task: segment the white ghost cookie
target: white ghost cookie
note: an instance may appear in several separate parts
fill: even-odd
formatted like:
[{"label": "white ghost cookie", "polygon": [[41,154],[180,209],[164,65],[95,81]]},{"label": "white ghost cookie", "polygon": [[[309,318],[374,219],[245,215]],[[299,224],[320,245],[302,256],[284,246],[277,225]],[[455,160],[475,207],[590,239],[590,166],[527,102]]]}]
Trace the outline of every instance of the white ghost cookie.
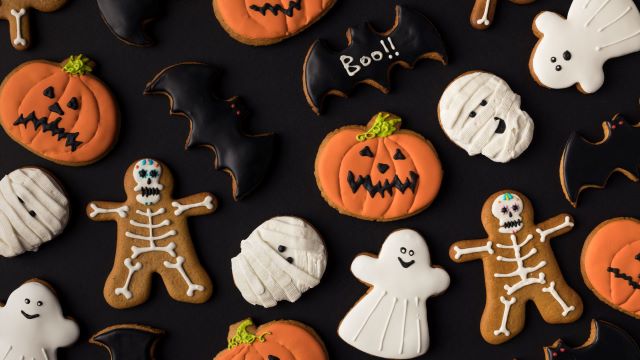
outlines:
[{"label": "white ghost cookie", "polygon": [[529,66],[531,74],[540,85],[555,89],[567,88],[577,84],[580,91],[587,93],[594,93],[604,84],[603,64],[610,59],[640,51],[640,13],[633,0],[573,0],[566,19],[553,12],[543,12],[536,16],[533,23],[533,32],[540,39],[533,50]]},{"label": "white ghost cookie", "polygon": [[450,83],[443,93],[438,106],[438,115],[441,127],[449,138],[471,156],[481,154],[496,162],[505,163],[521,155],[528,147],[533,137],[534,125],[530,116],[520,108],[521,102],[520,96],[514,93],[506,82],[499,77],[490,73],[479,71],[471,71],[463,74]]},{"label": "white ghost cookie", "polygon": [[12,257],[28,251],[35,251],[44,243],[51,240],[62,232],[68,222],[69,214],[69,202],[61,187],[54,178],[41,169],[30,167],[25,167],[16,170],[5,176],[0,181],[0,255],[6,257]]},{"label": "white ghost cookie", "polygon": [[76,341],[79,335],[78,325],[72,320],[64,317],[61,307],[56,296],[49,285],[39,280],[35,279],[25,283],[11,293],[5,306],[0,309],[0,359],[7,360],[56,360],[56,349],[68,346]]},{"label": "white ghost cookie", "polygon": [[275,306],[278,301],[285,300],[295,302],[304,292],[318,284],[326,268],[327,256],[324,244],[320,236],[313,227],[301,219],[289,216],[274,217],[259,226],[246,239],[241,242],[241,253],[231,260],[234,282],[247,302],[267,308]]},{"label": "white ghost cookie", "polygon": [[425,240],[415,231],[408,229],[392,232],[383,243],[378,259],[372,255],[365,254],[357,256],[351,266],[351,271],[359,280],[372,287],[352,308],[339,325],[338,334],[345,342],[366,353],[383,358],[398,359],[410,359],[425,354],[429,346],[429,338],[426,309],[426,298],[442,293],[448,288],[450,281],[448,274],[442,269],[431,265],[430,254]]}]

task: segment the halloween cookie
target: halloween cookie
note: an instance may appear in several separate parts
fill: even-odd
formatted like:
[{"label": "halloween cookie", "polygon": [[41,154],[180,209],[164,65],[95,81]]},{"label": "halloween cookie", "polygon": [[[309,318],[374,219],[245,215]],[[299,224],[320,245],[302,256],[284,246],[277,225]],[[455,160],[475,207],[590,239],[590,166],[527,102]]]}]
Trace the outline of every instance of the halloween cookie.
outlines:
[{"label": "halloween cookie", "polygon": [[640,51],[640,14],[634,0],[573,0],[566,19],[556,13],[546,11],[537,15],[533,22],[533,32],[539,39],[532,52],[529,64],[531,74],[537,83],[547,88],[560,89],[577,85],[578,90],[584,93],[594,93],[604,84],[603,64],[611,59]]},{"label": "halloween cookie", "polygon": [[11,257],[21,254],[27,251],[36,251],[42,245],[60,234],[66,226],[69,218],[69,202],[64,191],[58,181],[51,175],[43,170],[33,167],[23,167],[4,176],[0,182],[0,256]]},{"label": "halloween cookie", "polygon": [[215,211],[217,204],[215,197],[209,193],[198,193],[177,200],[172,197],[173,178],[169,169],[159,161],[146,158],[135,162],[126,170],[124,184],[127,199],[123,202],[109,202],[101,201],[91,202],[86,209],[89,218],[95,221],[116,221],[118,227],[116,251],[113,269],[105,283],[104,296],[108,304],[115,308],[128,308],[142,304],[148,299],[151,289],[151,280],[153,273],[159,274],[162,278],[169,294],[174,300],[191,303],[203,303],[210,298],[212,291],[211,281],[205,270],[200,264],[191,240],[187,223],[189,217],[209,214]]},{"label": "halloween cookie", "polygon": [[223,100],[214,95],[222,72],[217,68],[203,63],[181,63],[169,67],[160,72],[146,87],[145,94],[163,94],[170,98],[170,113],[188,118],[190,122],[190,133],[184,148],[204,147],[214,151],[214,169],[227,171],[233,179],[233,197],[238,200],[255,190],[264,178],[271,164],[275,149],[275,136],[270,133],[248,135],[242,131],[241,124],[248,116],[248,111],[239,97],[233,97],[227,100]]},{"label": "halloween cookie", "polygon": [[286,300],[290,302],[296,302],[305,291],[318,285],[326,267],[327,261],[327,253],[321,237],[311,225],[299,218],[288,216],[281,216],[270,219],[259,226],[244,240],[240,242],[241,253],[231,260],[234,282],[247,302],[267,308],[275,306],[278,301]]},{"label": "halloween cookie", "polygon": [[254,359],[277,360],[327,360],[328,356],[324,344],[314,330],[300,322],[289,320],[280,320],[267,323],[256,328],[250,318],[230,326],[227,349],[220,351],[213,360],[245,360]]},{"label": "halloween cookie", "polygon": [[552,324],[569,323],[575,321],[581,316],[583,308],[581,298],[564,280],[550,244],[550,239],[568,232],[575,225],[569,215],[562,214],[538,224],[534,222],[533,208],[529,200],[522,194],[509,190],[503,190],[492,195],[487,199],[482,209],[481,219],[489,238],[482,239],[458,241],[450,247],[449,255],[454,262],[464,262],[474,260],[483,260],[486,292],[486,303],[480,326],[482,336],[488,343],[495,344],[504,343],[521,332],[525,322],[525,306],[528,301],[533,301],[545,321]]},{"label": "halloween cookie", "polygon": [[122,324],[108,327],[93,335],[89,341],[91,343],[103,347],[109,352],[111,360],[125,360],[129,359],[142,360],[155,360],[155,349],[158,342],[164,331],[143,325],[133,324]]},{"label": "halloween cookie", "polygon": [[145,28],[148,23],[160,16],[161,10],[161,0],[137,0],[133,2],[126,0],[97,0],[98,5],[102,18],[112,33],[120,40],[130,45],[143,47],[153,45],[153,41],[145,32]]},{"label": "halloween cookie", "polygon": [[422,14],[402,6],[395,6],[396,17],[393,27],[385,32],[378,32],[368,23],[347,30],[347,47],[338,51],[332,49],[322,40],[315,41],[307,52],[303,69],[303,89],[309,104],[314,112],[320,115],[325,97],[331,95],[347,97],[357,84],[364,83],[374,87],[386,94],[390,91],[390,70],[397,65],[410,69],[421,59],[431,59],[447,64],[447,56],[442,39],[434,25]]},{"label": "halloween cookie", "polygon": [[463,74],[456,78],[445,90],[438,104],[438,117],[442,128],[448,137],[471,156],[481,154],[496,162],[505,163],[520,156],[528,147],[533,137],[534,124],[529,114],[521,109],[521,100],[519,95],[515,94],[504,80],[493,74],[481,71],[471,71]]},{"label": "halloween cookie", "polygon": [[[475,0],[475,1],[470,17],[470,23],[473,28],[480,30],[484,30],[490,27],[493,23],[494,16],[497,6],[498,0]],[[510,0],[512,3],[520,5],[524,4],[528,4],[533,2],[536,0]]]},{"label": "halloween cookie", "polygon": [[31,36],[29,16],[29,10],[33,9],[38,11],[47,13],[56,11],[64,5],[67,0],[3,0],[0,6],[0,19],[8,20],[12,47],[18,50],[26,50],[31,44]]},{"label": "halloween cookie", "polygon": [[607,322],[593,319],[591,322],[590,335],[584,344],[573,348],[566,345],[562,339],[557,340],[553,345],[544,348],[545,360],[600,360],[608,358],[615,359],[636,360],[640,360],[640,349],[634,339],[629,334],[619,327]]},{"label": "halloween cookie", "polygon": [[52,287],[44,281],[37,279],[33,279],[24,283],[10,294],[5,305],[0,308],[0,352],[5,360],[57,360],[56,349],[69,346],[79,338],[79,327],[74,321],[64,316],[61,306]]},{"label": "halloween cookie", "polygon": [[409,130],[401,130],[402,120],[394,114],[382,112],[373,116],[367,126],[347,126],[336,130],[326,136],[319,148],[315,162],[315,177],[322,195],[329,204],[343,214],[367,220],[390,221],[405,218],[416,214],[428,207],[438,193],[442,178],[442,168],[436,152],[431,143],[419,134]]},{"label": "halloween cookie", "polygon": [[378,257],[371,254],[362,254],[355,258],[351,266],[353,275],[370,288],[348,313],[339,325],[338,334],[345,342],[366,353],[379,357],[393,359],[410,359],[423,355],[428,349],[430,344],[427,320],[426,302],[428,298],[443,292],[448,288],[450,281],[449,275],[441,268],[432,266],[429,250],[425,241],[417,232],[409,229],[402,229],[391,233],[383,244]]},{"label": "halloween cookie", "polygon": [[582,252],[581,261],[581,269],[586,284],[596,295],[599,299],[616,309],[629,315],[640,319],[640,279],[638,275],[640,271],[640,221],[633,218],[615,218],[606,221],[597,226],[590,234],[585,242]]},{"label": "halloween cookie", "polygon": [[90,74],[93,64],[90,60],[82,55],[73,56],[59,64],[41,60],[30,61],[22,64],[7,75],[0,86],[0,123],[8,135],[15,141],[36,155],[62,165],[79,166],[90,164],[99,160],[113,147],[117,138],[119,127],[118,113],[116,104],[108,88],[97,78]]},{"label": "halloween cookie", "polygon": [[619,172],[636,183],[640,178],[640,172],[638,167],[640,163],[636,150],[640,137],[640,124],[632,125],[621,115],[616,115],[610,120],[602,123],[604,135],[602,140],[595,142],[586,140],[574,132],[570,136],[564,148],[560,164],[560,180],[565,197],[576,208],[580,193],[587,188],[604,188],[610,176],[615,172]]},{"label": "halloween cookie", "polygon": [[269,45],[280,42],[301,32],[324,16],[328,12],[337,0],[213,0],[213,8],[216,17],[225,31],[233,38],[242,43],[255,46]]}]

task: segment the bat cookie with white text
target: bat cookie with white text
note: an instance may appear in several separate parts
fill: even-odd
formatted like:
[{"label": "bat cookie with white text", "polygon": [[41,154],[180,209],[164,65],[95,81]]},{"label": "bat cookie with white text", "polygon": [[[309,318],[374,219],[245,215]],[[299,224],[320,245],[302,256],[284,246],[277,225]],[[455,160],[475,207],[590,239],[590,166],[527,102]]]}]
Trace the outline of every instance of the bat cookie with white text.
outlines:
[{"label": "bat cookie with white text", "polygon": [[233,198],[239,200],[257,188],[269,169],[275,152],[275,136],[270,133],[247,135],[242,131],[241,124],[248,116],[248,111],[239,97],[233,97],[227,100],[222,100],[215,95],[221,74],[219,69],[210,65],[199,63],[181,63],[169,67],[160,72],[146,87],[144,94],[163,94],[169,97],[171,106],[170,113],[188,118],[190,122],[190,131],[185,148],[202,147],[210,149],[214,154],[214,169],[221,169],[230,173],[233,181]]},{"label": "bat cookie with white text", "polygon": [[164,331],[149,326],[134,324],[121,324],[108,327],[93,335],[89,341],[91,343],[102,347],[108,350],[111,360],[155,360],[155,349],[158,342],[164,333]]},{"label": "bat cookie with white text", "polygon": [[564,279],[550,244],[550,239],[566,233],[572,229],[574,225],[571,217],[563,213],[538,224],[534,222],[533,208],[529,200],[522,194],[509,190],[503,190],[492,195],[486,200],[482,209],[481,220],[489,238],[474,240],[465,240],[454,243],[450,248],[449,255],[452,260],[459,263],[475,260],[482,260],[485,274],[486,302],[480,325],[481,335],[490,344],[501,344],[518,335],[524,328],[526,302],[533,301],[545,321],[552,324],[563,324],[576,321],[582,314],[583,306],[579,295],[571,289]]},{"label": "bat cookie with white text", "polygon": [[[493,21],[498,2],[502,0],[475,0],[475,1],[470,17],[470,23],[473,28],[480,30],[484,30],[490,27],[493,23]],[[527,4],[534,2],[536,0],[510,0],[510,2],[516,4],[520,5]]]},{"label": "bat cookie with white text", "polygon": [[4,0],[0,2],[0,19],[4,19],[8,21],[9,25],[11,41],[12,46],[18,50],[24,50],[31,46],[31,36],[29,10],[32,9],[46,13],[53,12],[61,8],[68,0]]},{"label": "bat cookie with white text", "polygon": [[70,346],[79,338],[79,328],[75,321],[64,316],[61,306],[53,289],[48,283],[38,279],[32,279],[23,284],[11,293],[4,306],[0,307],[0,352],[3,360],[57,360],[56,352],[58,348]]},{"label": "bat cookie with white text", "polygon": [[157,160],[145,158],[131,164],[125,174],[124,183],[127,200],[119,203],[99,201],[91,202],[86,209],[88,216],[95,221],[116,221],[118,228],[115,259],[113,268],[106,281],[104,288],[104,297],[111,307],[122,309],[133,307],[144,303],[150,295],[152,275],[156,273],[161,276],[169,294],[175,300],[190,303],[202,303],[208,300],[213,292],[211,280],[199,261],[190,237],[187,221],[188,217],[210,214],[215,211],[217,204],[215,197],[209,193],[198,193],[176,200],[172,198],[173,178],[169,169]]},{"label": "bat cookie with white text", "polygon": [[324,100],[329,95],[347,97],[357,84],[364,83],[374,87],[386,94],[390,91],[390,71],[396,65],[411,69],[420,59],[431,59],[447,64],[447,56],[442,39],[434,25],[422,14],[403,6],[396,6],[395,10],[396,16],[394,26],[386,32],[378,32],[368,22],[347,30],[347,47],[338,51],[333,50],[322,40],[315,41],[307,52],[303,69],[303,89],[309,104],[314,112],[321,114]]}]

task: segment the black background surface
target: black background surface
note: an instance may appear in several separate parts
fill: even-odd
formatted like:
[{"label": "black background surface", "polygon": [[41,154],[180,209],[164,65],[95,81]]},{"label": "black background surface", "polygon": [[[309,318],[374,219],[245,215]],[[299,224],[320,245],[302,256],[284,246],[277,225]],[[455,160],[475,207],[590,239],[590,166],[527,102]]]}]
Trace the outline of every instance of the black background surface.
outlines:
[{"label": "black background surface", "polygon": [[[326,38],[336,47],[343,47],[345,28],[370,19],[382,31],[394,22],[393,2],[386,0],[340,0],[324,19],[296,37],[270,47],[255,48],[235,42],[218,26],[209,1],[166,1],[166,15],[150,26],[158,44],[150,48],[134,48],[117,40],[101,20],[95,0],[71,0],[64,8],[53,14],[30,13],[34,42],[30,51],[18,52],[10,46],[7,26],[2,24],[0,74],[5,74],[23,62],[32,59],[62,60],[71,54],[84,53],[99,63],[94,73],[109,85],[119,104],[122,124],[118,145],[104,160],[81,169],[59,166],[36,157],[4,135],[0,136],[0,169],[4,174],[30,163],[51,169],[63,182],[72,200],[72,218],[64,234],[36,252],[0,261],[0,298],[4,298],[25,280],[38,276],[52,283],[59,293],[66,313],[77,319],[82,329],[80,341],[59,353],[61,359],[108,359],[107,352],[86,342],[92,333],[115,323],[137,322],[163,328],[169,333],[158,348],[158,359],[210,359],[226,346],[227,325],[251,316],[259,323],[282,318],[299,320],[315,328],[326,343],[331,359],[367,359],[366,355],[346,345],[335,334],[339,321],[366,290],[349,272],[350,261],[360,252],[377,252],[385,237],[395,228],[416,228],[428,241],[434,264],[442,265],[451,275],[452,284],[446,293],[427,302],[432,345],[424,359],[543,359],[541,347],[560,337],[577,346],[588,336],[589,319],[595,317],[611,321],[638,335],[640,322],[601,303],[586,287],[579,272],[579,256],[585,237],[598,223],[614,216],[640,216],[639,186],[616,174],[606,189],[583,192],[578,209],[573,209],[563,196],[558,178],[558,167],[562,146],[573,129],[596,141],[602,137],[600,123],[620,111],[637,121],[640,89],[639,53],[617,59],[605,66],[606,84],[594,95],[583,95],[574,89],[548,90],[537,86],[528,73],[528,57],[536,40],[531,31],[531,20],[541,10],[553,10],[566,15],[570,0],[541,0],[527,7],[499,1],[494,27],[484,32],[471,29],[468,19],[473,0],[401,1],[428,16],[441,32],[450,54],[449,66],[426,60],[411,71],[393,71],[393,93],[386,96],[364,85],[349,99],[329,98],[326,114],[318,118],[308,107],[301,89],[301,70],[307,48],[318,37]],[[132,161],[146,156],[164,160],[176,175],[176,198],[205,190],[217,194],[222,206],[212,215],[191,220],[191,233],[199,255],[215,284],[214,296],[204,305],[181,304],[170,299],[158,278],[151,298],[146,304],[130,310],[111,309],[102,298],[103,283],[112,266],[116,232],[115,223],[94,223],[85,216],[84,207],[91,200],[124,200],[123,173]],[[500,347],[484,343],[478,330],[485,297],[481,262],[456,265],[447,256],[448,245],[460,239],[484,237],[479,213],[486,196],[505,187],[520,190],[532,199],[538,223],[561,212],[570,212],[577,223],[573,231],[554,240],[552,245],[569,284],[581,294],[585,303],[584,317],[572,325],[546,325],[533,305],[528,307],[525,331]],[[430,138],[439,153],[445,172],[442,190],[430,208],[413,218],[382,224],[342,216],[323,201],[315,184],[313,165],[318,144],[329,131],[346,124],[365,124],[374,113],[384,110],[403,116],[405,126]],[[246,126],[251,132],[274,131],[279,137],[279,151],[269,177],[258,190],[240,203],[232,200],[230,176],[211,169],[212,154],[206,150],[182,150],[189,128],[186,119],[168,116],[168,101],[162,96],[142,96],[146,82],[164,67],[185,60],[204,61],[226,69],[219,93],[225,97],[241,95],[255,113]],[[269,310],[247,304],[233,284],[229,260],[239,252],[239,242],[262,222],[275,215],[297,215],[310,221],[322,233],[329,251],[329,265],[320,286],[307,292],[296,304],[282,303]],[[472,158],[447,139],[437,124],[436,105],[445,86],[461,72],[480,68],[502,76],[523,99],[523,106],[533,117],[536,129],[531,147],[519,158],[503,166],[480,156]]]}]

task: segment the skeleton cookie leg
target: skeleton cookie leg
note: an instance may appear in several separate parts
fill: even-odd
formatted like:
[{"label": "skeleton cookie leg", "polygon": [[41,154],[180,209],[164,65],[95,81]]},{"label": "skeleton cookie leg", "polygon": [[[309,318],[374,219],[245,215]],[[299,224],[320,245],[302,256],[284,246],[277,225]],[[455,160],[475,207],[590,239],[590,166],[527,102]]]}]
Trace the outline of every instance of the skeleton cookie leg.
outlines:
[{"label": "skeleton cookie leg", "polygon": [[117,295],[122,295],[128,300],[132,298],[132,294],[129,288],[130,286],[131,280],[134,274],[142,268],[142,264],[138,262],[133,264],[131,259],[127,258],[129,259],[125,259],[124,263],[128,270],[128,274],[125,282],[123,286],[115,289],[114,293]]},{"label": "skeleton cookie leg", "polygon": [[496,6],[497,0],[476,0],[475,4],[472,11],[470,19],[472,26],[477,29],[486,29],[492,24]]},{"label": "skeleton cookie leg", "polygon": [[484,339],[491,344],[500,344],[510,339],[522,331],[524,325],[525,307],[525,302],[518,298],[517,295],[507,295],[502,291],[496,291],[488,295],[486,304],[481,321],[481,332]]},{"label": "skeleton cookie leg", "polygon": [[150,267],[145,266],[141,261],[128,258],[117,258],[114,262],[113,268],[106,281],[104,288],[104,296],[108,304],[114,308],[121,309],[133,307],[143,303],[147,300],[150,294],[151,279],[153,271]]},{"label": "skeleton cookie leg", "polygon": [[158,269],[160,274],[167,285],[166,287],[171,297],[180,301],[194,303],[201,303],[205,301],[210,297],[212,285],[208,276],[195,257],[183,256],[178,255],[177,257],[171,260],[167,260],[163,262],[163,269]]},{"label": "skeleton cookie leg", "polygon": [[543,287],[539,295],[533,299],[541,314],[545,321],[549,323],[567,323],[575,321],[581,316],[582,310],[582,302],[578,294],[574,291],[561,279],[556,279],[553,281],[549,281],[547,286]]}]

